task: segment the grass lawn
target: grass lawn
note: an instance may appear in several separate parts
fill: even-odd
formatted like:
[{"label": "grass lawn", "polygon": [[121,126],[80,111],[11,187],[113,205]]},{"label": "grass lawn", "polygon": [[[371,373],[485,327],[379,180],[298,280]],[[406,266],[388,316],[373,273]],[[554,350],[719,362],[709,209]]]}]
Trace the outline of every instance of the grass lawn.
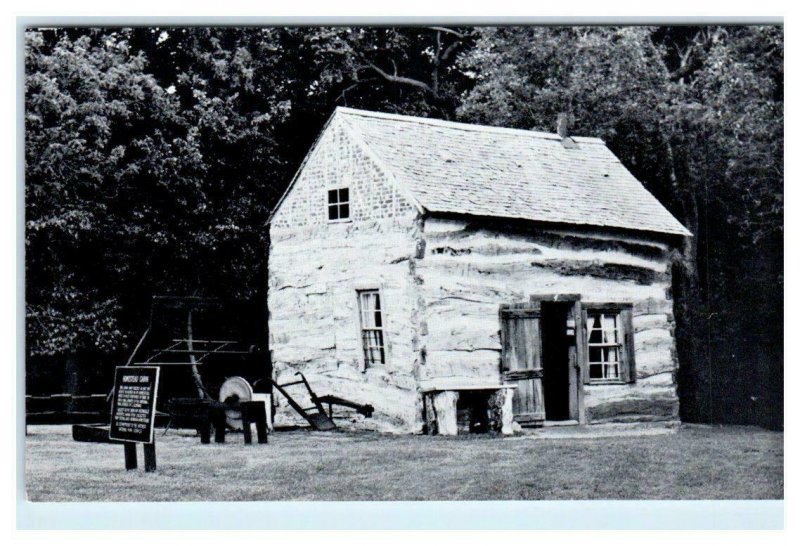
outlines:
[{"label": "grass lawn", "polygon": [[29,500],[39,501],[416,500],[609,499],[783,499],[783,434],[750,427],[704,427],[683,425],[675,434],[605,438],[538,438],[529,436],[501,437],[474,435],[456,437],[390,436],[368,433],[279,432],[271,435],[269,445],[243,445],[241,435],[229,435],[226,445],[203,445],[186,430],[157,437],[158,472],[145,475],[140,447],[138,471],[125,472],[122,446],[73,442],[69,426],[30,426],[26,442],[26,484]]}]

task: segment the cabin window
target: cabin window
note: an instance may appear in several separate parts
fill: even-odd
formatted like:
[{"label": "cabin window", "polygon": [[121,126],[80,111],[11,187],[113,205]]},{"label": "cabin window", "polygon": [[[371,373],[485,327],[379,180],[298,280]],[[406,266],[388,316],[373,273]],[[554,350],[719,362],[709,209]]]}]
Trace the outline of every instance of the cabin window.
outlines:
[{"label": "cabin window", "polygon": [[338,221],[349,220],[350,214],[349,188],[345,187],[346,188],[340,188],[328,190],[328,217],[330,222]]},{"label": "cabin window", "polygon": [[364,290],[358,292],[361,324],[362,341],[365,367],[385,364],[386,360],[384,341],[384,319],[381,298],[378,290]]},{"label": "cabin window", "polygon": [[587,382],[596,384],[613,383],[623,383],[631,381],[635,376],[633,368],[634,357],[633,350],[633,333],[631,323],[631,307],[619,305],[587,310],[586,319],[586,332],[588,360],[588,373]]}]

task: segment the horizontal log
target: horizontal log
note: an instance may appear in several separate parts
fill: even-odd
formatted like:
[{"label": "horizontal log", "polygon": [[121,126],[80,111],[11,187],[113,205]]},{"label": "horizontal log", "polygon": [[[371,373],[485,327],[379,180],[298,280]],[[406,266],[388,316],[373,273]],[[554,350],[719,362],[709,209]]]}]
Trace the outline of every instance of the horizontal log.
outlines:
[{"label": "horizontal log", "polygon": [[636,383],[643,393],[645,389],[654,388],[674,388],[676,384],[675,377],[675,368],[672,369],[660,370],[653,372],[637,370],[637,376]]},{"label": "horizontal log", "polygon": [[642,398],[631,398],[607,401],[597,405],[586,408],[587,417],[590,423],[595,423],[636,420],[678,420],[678,398],[670,398],[644,397]]},{"label": "horizontal log", "polygon": [[647,299],[634,300],[633,313],[634,317],[645,315],[663,314],[667,316],[670,321],[672,317],[673,307],[673,302],[664,298],[645,298]]},{"label": "horizontal log", "polygon": [[506,381],[516,381],[543,378],[543,369],[527,369],[525,370],[516,370],[503,372],[503,379]]},{"label": "horizontal log", "polygon": [[[417,265],[417,274],[423,280],[422,293],[426,301],[433,302],[442,297],[452,296],[474,301],[502,303],[527,300],[532,294],[547,294],[560,293],[581,294],[584,301],[597,301],[601,302],[620,301],[664,300],[670,283],[643,284],[633,283],[627,280],[562,274],[555,269],[536,268],[523,264],[518,267],[498,269],[495,273],[483,274],[477,269],[454,264],[426,264],[424,260]],[[658,311],[645,307],[638,314]],[[665,308],[671,309],[671,304],[665,305],[660,312],[665,313]]]},{"label": "horizontal log", "polygon": [[595,261],[589,263],[582,261],[572,260],[566,261],[552,260],[544,263],[532,262],[531,266],[534,270],[547,269],[566,276],[589,276],[608,279],[633,281],[638,284],[647,285],[658,283],[667,283],[670,279],[669,274],[642,267],[624,264],[606,263]]},{"label": "horizontal log", "polygon": [[651,330],[663,330],[671,332],[673,327],[673,322],[669,319],[669,315],[662,313],[663,314],[634,315],[633,322],[634,332],[637,334]]},{"label": "horizontal log", "polygon": [[512,240],[500,235],[477,235],[464,239],[429,245],[426,260],[433,263],[459,263],[476,267],[487,265],[502,265],[506,267],[516,264],[549,262],[554,260],[567,261],[596,261],[605,263],[626,265],[651,269],[664,273],[668,272],[670,262],[664,257],[653,258],[640,256],[619,250],[592,250],[549,247],[538,242],[523,240]]},{"label": "horizontal log", "polygon": [[669,252],[668,246],[659,242],[628,236],[604,236],[600,234],[588,232],[582,233],[551,230],[499,223],[495,229],[487,229],[485,223],[480,224],[476,223],[460,224],[454,223],[446,224],[427,221],[425,227],[425,234],[431,244],[436,244],[479,236],[489,237],[501,235],[506,241],[534,241],[547,247],[574,249],[592,251],[615,251],[653,259],[666,260]]}]

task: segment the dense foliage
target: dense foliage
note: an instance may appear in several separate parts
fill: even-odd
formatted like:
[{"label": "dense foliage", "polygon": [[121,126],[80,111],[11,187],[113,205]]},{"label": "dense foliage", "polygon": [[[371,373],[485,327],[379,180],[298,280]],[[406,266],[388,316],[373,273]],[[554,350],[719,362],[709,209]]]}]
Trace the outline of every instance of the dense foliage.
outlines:
[{"label": "dense foliage", "polygon": [[335,105],[552,131],[557,112],[570,111],[574,133],[601,137],[641,181],[696,235],[679,250],[674,273],[684,418],[696,420],[780,423],[782,410],[783,102],[783,30],[779,27],[643,27],[332,28],[171,28],[30,30],[26,36],[26,298],[29,371],[59,375],[52,369],[77,356],[89,366],[116,362],[135,342],[146,316],[152,293],[264,298],[265,219]]}]

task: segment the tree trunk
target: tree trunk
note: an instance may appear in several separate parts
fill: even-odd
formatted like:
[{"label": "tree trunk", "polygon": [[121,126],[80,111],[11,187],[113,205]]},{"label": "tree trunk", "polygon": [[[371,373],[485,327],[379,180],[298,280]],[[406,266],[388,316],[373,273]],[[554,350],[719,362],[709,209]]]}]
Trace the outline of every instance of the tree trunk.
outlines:
[{"label": "tree trunk", "polygon": [[713,418],[710,387],[708,349],[706,343],[708,335],[708,320],[704,295],[701,290],[700,273],[698,266],[698,250],[700,234],[700,212],[696,195],[691,184],[680,184],[677,177],[674,152],[670,139],[661,127],[661,136],[665,143],[670,180],[674,194],[678,197],[681,208],[681,220],[694,236],[684,237],[678,258],[673,265],[673,294],[676,329],[675,333],[679,366],[678,383],[681,419],[690,422],[711,422]]},{"label": "tree trunk", "polygon": [[683,220],[687,228],[693,233],[693,237],[684,238],[678,262],[678,272],[673,281],[679,366],[679,389],[681,397],[681,419],[691,422],[714,422],[711,386],[709,352],[707,300],[708,294],[703,294],[698,263],[698,250],[700,234],[700,218],[696,196],[689,189],[683,199],[684,209]]},{"label": "tree trunk", "polygon": [[[65,373],[64,392],[73,396],[79,394],[79,363],[78,356],[74,354],[66,355],[64,373]],[[74,404],[74,400],[71,397],[63,409],[68,412],[75,410]]]},{"label": "tree trunk", "polygon": [[[189,357],[191,365],[191,373],[199,398],[204,399],[208,399],[212,398],[208,394],[203,384],[196,362],[195,355],[190,352]],[[187,330],[187,347],[189,351],[193,350],[192,310],[188,311]]]}]

